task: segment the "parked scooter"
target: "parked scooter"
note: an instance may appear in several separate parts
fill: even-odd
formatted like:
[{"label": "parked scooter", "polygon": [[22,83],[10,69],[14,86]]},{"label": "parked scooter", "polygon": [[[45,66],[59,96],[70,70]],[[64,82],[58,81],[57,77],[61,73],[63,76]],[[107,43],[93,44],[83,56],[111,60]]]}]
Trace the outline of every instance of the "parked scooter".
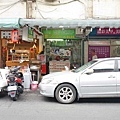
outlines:
[{"label": "parked scooter", "polygon": [[22,84],[23,80],[23,74],[20,72],[17,71],[22,67],[18,66],[16,67],[15,67],[12,69],[10,69],[10,72],[8,76],[7,75],[8,85],[7,89],[8,93],[8,96],[14,101],[16,101],[20,95],[21,94],[23,93],[24,88]]}]

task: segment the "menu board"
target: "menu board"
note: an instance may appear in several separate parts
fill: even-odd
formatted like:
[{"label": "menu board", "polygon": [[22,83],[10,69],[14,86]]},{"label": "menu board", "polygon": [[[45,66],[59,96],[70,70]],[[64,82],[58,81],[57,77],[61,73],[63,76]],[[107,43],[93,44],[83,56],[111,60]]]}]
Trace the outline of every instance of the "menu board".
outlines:
[{"label": "menu board", "polygon": [[65,70],[65,66],[67,66],[70,70],[70,61],[66,60],[67,61],[61,61],[63,60],[59,61],[53,60],[54,61],[50,61],[49,64],[49,70],[50,74],[52,72],[59,72]]},{"label": "menu board", "polygon": [[98,58],[105,58],[110,57],[110,46],[89,46],[88,49],[88,61],[92,60],[92,56],[91,51],[94,50],[95,50],[95,52]]}]

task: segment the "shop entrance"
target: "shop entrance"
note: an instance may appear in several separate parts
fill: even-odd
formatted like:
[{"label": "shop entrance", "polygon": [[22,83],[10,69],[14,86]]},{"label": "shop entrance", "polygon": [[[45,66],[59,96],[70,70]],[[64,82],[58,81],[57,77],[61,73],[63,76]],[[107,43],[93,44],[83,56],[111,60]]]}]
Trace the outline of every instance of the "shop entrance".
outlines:
[{"label": "shop entrance", "polygon": [[119,57],[120,55],[120,31],[119,33],[120,29],[118,28],[110,28],[112,29],[106,28],[94,28],[92,32],[89,34],[89,38],[87,42],[85,42],[85,62],[92,60],[92,52],[90,51],[94,50],[96,55],[97,55],[97,58],[101,58],[114,57]]},{"label": "shop entrance", "polygon": [[[77,40],[67,39],[68,40],[64,39],[46,39],[46,54],[47,54],[49,58],[48,57],[49,61],[49,70],[50,72],[54,72],[61,71],[65,69],[65,65],[66,66],[70,69],[73,69],[74,65],[75,67],[79,67],[81,63],[80,54],[81,56],[81,42]],[[50,47],[47,47],[48,46]]]},{"label": "shop entrance", "polygon": [[46,56],[46,63],[48,63],[49,69],[49,73],[54,72],[58,72],[64,70],[66,65],[69,69],[72,69],[74,65],[77,67],[81,65],[81,41],[79,37],[79,39],[75,37],[75,29],[45,29],[42,31],[44,35],[44,44],[45,46],[44,53]]},{"label": "shop entrance", "polygon": [[88,61],[92,60],[92,53],[91,55],[92,50],[94,50],[97,56],[97,58],[101,58],[116,57],[120,57],[120,41],[115,39],[110,40],[112,39],[106,40],[108,39],[104,39],[100,41],[93,41],[85,42],[85,46],[88,42],[88,49],[86,49],[85,53],[86,57],[88,54],[88,59],[87,56],[85,60]]}]

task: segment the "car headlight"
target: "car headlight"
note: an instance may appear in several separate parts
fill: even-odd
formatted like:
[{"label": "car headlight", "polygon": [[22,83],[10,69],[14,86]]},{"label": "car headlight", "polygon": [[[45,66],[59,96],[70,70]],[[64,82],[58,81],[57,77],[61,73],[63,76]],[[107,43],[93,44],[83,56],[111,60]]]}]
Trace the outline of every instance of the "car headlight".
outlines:
[{"label": "car headlight", "polygon": [[55,79],[51,78],[45,78],[47,79],[42,79],[41,83],[44,84],[49,84],[50,83]]}]

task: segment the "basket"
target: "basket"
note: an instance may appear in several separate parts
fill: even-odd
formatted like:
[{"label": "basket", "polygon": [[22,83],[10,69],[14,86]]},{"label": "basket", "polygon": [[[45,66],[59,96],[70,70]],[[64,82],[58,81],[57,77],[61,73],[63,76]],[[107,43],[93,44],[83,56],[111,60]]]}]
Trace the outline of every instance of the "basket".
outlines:
[{"label": "basket", "polygon": [[36,91],[38,88],[38,81],[32,81],[31,85],[31,89],[32,91]]}]

